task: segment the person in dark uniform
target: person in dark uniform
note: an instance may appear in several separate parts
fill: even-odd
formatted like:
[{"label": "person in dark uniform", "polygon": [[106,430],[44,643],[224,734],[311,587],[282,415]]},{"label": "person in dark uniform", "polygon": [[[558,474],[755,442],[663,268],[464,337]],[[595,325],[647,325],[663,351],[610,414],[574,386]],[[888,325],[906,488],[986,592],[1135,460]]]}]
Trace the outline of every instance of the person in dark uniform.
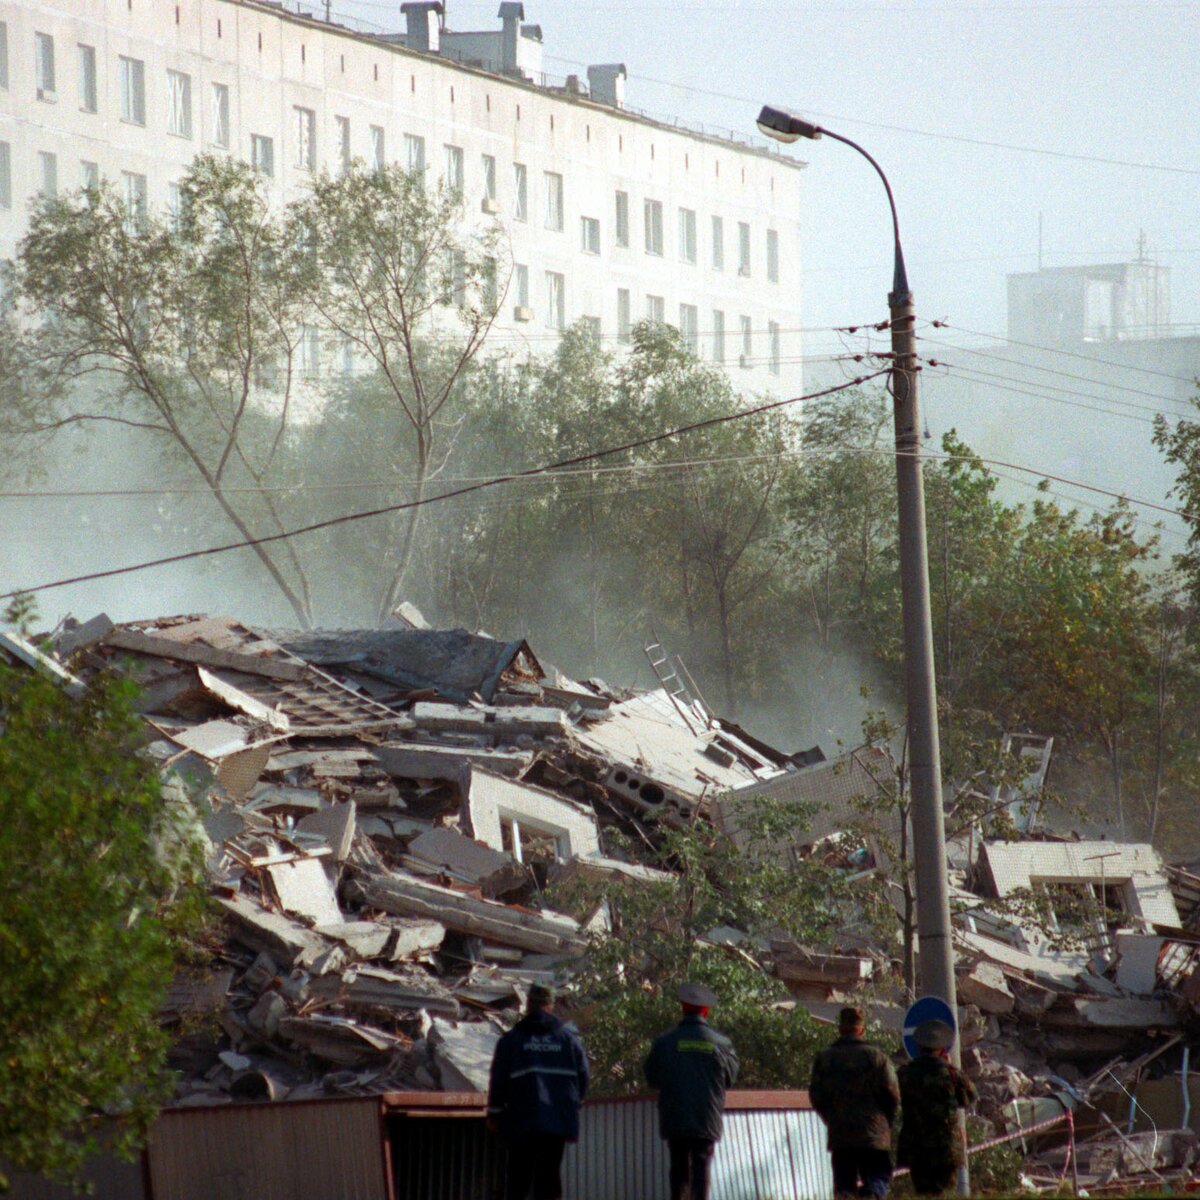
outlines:
[{"label": "person in dark uniform", "polygon": [[899,1070],[902,1116],[898,1147],[898,1163],[909,1167],[914,1190],[920,1195],[936,1195],[949,1188],[964,1160],[965,1150],[959,1125],[958,1110],[967,1108],[975,1099],[975,1090],[969,1079],[947,1061],[955,1034],[950,1024],[933,1019],[917,1026],[912,1036],[921,1053]]},{"label": "person in dark uniform", "polygon": [[810,1085],[811,1103],[827,1126],[827,1144],[831,1157],[835,1197],[870,1196],[878,1198],[886,1197],[892,1173],[891,1132],[899,1102],[899,1089],[895,1071],[883,1051],[865,1042],[865,1015],[861,1008],[847,1007],[839,1012],[839,1039],[815,1058]]},{"label": "person in dark uniform", "polygon": [[589,1062],[575,1026],[564,1022],[552,1012],[556,997],[552,987],[535,983],[529,990],[526,1014],[497,1044],[491,1068],[488,1101],[488,1129],[503,1136],[507,1149],[505,1200],[525,1200],[532,1190],[533,1200],[558,1200],[562,1196],[561,1165],[566,1142],[577,1140],[579,1133],[579,1111],[589,1083]]},{"label": "person in dark uniform", "polygon": [[731,1041],[707,1025],[706,1016],[717,999],[711,989],[691,983],[680,986],[679,993],[683,1016],[677,1027],[656,1039],[643,1067],[650,1088],[657,1089],[661,1136],[667,1141],[670,1159],[670,1200],[707,1200],[710,1166],[715,1147],[722,1134],[725,1091],[736,1081],[739,1063]]}]

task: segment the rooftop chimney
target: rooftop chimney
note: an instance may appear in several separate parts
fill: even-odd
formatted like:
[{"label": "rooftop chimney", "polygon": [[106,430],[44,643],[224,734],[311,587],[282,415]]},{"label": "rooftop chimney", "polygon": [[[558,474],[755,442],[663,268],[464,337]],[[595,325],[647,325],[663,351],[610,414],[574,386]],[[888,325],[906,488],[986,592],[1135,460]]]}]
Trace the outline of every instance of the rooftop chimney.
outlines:
[{"label": "rooftop chimney", "polygon": [[401,5],[401,11],[406,18],[407,26],[405,45],[410,49],[432,53],[439,52],[440,16],[445,9],[441,0],[411,0]]},{"label": "rooftop chimney", "polygon": [[520,22],[524,20],[524,4],[510,0],[505,0],[500,5],[498,14],[502,22],[502,47],[501,60],[502,70],[506,73],[515,73],[518,68],[518,41],[520,34]]},{"label": "rooftop chimney", "polygon": [[609,105],[618,108],[623,108],[625,100],[625,82],[627,73],[624,63],[592,65],[587,68],[591,97],[595,102]]}]

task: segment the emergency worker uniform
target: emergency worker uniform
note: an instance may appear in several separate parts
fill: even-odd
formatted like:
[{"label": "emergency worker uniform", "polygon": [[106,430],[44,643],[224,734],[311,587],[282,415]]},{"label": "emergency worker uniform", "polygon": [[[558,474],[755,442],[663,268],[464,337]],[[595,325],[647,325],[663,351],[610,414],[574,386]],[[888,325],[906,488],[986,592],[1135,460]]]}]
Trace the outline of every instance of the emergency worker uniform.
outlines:
[{"label": "emergency worker uniform", "polygon": [[816,1056],[809,1087],[812,1105],[827,1125],[827,1144],[831,1155],[835,1196],[858,1196],[861,1178],[862,1194],[885,1197],[891,1179],[891,1133],[899,1102],[899,1090],[895,1071],[885,1053],[862,1038],[843,1032],[836,1042]]},{"label": "emergency worker uniform", "polygon": [[488,1117],[495,1121],[507,1145],[508,1159],[505,1200],[525,1200],[532,1187],[533,1200],[558,1200],[561,1196],[561,1163],[566,1142],[579,1138],[579,1111],[589,1083],[589,1063],[576,1029],[545,1009],[533,1009],[499,1040],[492,1060],[488,1099]]},{"label": "emergency worker uniform", "polygon": [[950,1063],[932,1053],[923,1053],[899,1069],[902,1115],[897,1157],[898,1164],[909,1166],[914,1190],[921,1195],[935,1195],[949,1188],[964,1160],[964,1150],[958,1124],[958,1109],[967,1107],[974,1101],[976,1093],[971,1081]]},{"label": "emergency worker uniform", "polygon": [[676,1028],[657,1038],[643,1067],[648,1084],[659,1092],[660,1131],[670,1150],[670,1200],[681,1200],[690,1183],[690,1200],[707,1200],[709,1170],[715,1146],[722,1134],[725,1091],[736,1081],[739,1063],[731,1041],[710,1027],[699,1013],[686,1013]]}]

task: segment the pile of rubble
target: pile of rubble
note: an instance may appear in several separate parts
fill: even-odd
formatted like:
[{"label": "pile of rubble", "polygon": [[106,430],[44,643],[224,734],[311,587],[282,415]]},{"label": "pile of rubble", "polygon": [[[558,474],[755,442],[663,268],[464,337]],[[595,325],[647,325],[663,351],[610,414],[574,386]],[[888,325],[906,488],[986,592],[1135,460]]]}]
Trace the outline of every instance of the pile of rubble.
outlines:
[{"label": "pile of rubble", "polygon": [[[738,838],[741,804],[762,794],[801,801],[814,813],[798,848],[864,879],[879,868],[882,851],[867,838],[848,846],[844,831],[890,784],[884,752],[868,746],[828,763],[819,750],[787,755],[707,711],[668,666],[660,690],[639,694],[565,676],[539,662],[527,643],[426,627],[414,611],[403,627],[371,631],[267,632],[222,617],[188,616],[115,626],[105,617],[62,626],[42,647],[0,634],[0,651],[74,687],[99,670],[116,670],[138,682],[151,755],[172,787],[200,797],[200,830],[215,899],[227,918],[213,973],[173,988],[167,1014],[178,1022],[179,1105],[418,1089],[481,1090],[502,1023],[533,982],[561,979],[607,911],[552,912],[543,901],[549,882],[663,879],[661,871],[604,855],[607,830],[617,827],[653,840],[654,826],[702,817]],[[1098,1189],[1137,1168],[1149,1178],[1190,1172],[1195,1139],[1180,1131],[1146,1148],[1143,1129],[1187,1131],[1190,1120],[1189,1047],[1200,1003],[1200,877],[1183,868],[1165,868],[1150,846],[1057,838],[1027,818],[1049,765],[1050,739],[1028,739],[1011,749],[1029,759],[1029,779],[1010,797],[1020,839],[1000,841],[979,830],[950,844],[964,1063],[979,1085],[981,1114],[1000,1135],[1071,1113],[1080,1144],[1071,1168]],[[769,946],[771,968],[814,1016],[829,1017],[847,999],[873,996],[872,1017],[898,1033],[903,1021],[892,947],[850,934],[835,947]],[[1040,890],[1065,922],[1089,917],[1074,949],[995,902]],[[1065,1169],[1061,1130],[1027,1148],[1029,1186],[1046,1186]],[[190,1015],[216,1012],[224,1037]],[[740,930],[719,930],[712,940],[739,940]]]}]

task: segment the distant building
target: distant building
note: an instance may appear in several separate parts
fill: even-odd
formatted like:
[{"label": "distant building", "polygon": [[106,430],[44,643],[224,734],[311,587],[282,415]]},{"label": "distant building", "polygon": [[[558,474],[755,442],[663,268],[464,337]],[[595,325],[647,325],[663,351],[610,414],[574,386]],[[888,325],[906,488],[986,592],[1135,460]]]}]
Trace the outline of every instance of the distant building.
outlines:
[{"label": "distant building", "polygon": [[1170,335],[1169,268],[1150,261],[1141,254],[1134,262],[1049,268],[1032,272],[1008,275],[1008,336],[1012,342],[1046,343],[1103,342],[1151,339]]},{"label": "distant building", "polygon": [[343,171],[354,161],[404,163],[462,188],[469,214],[496,214],[509,232],[515,271],[492,345],[512,350],[547,350],[567,324],[586,318],[612,346],[628,340],[630,324],[647,316],[675,324],[704,358],[726,365],[739,388],[797,394],[800,386],[800,163],[767,148],[646,117],[624,108],[625,66],[603,63],[557,84],[542,74],[542,30],[525,22],[522,3],[499,4],[500,28],[481,32],[448,31],[439,2],[404,3],[404,32],[369,35],[258,0],[0,0],[0,257],[11,256],[36,197],[60,195],[104,177],[114,182],[133,208],[168,210],[179,203],[179,179],[199,151],[239,155],[262,171],[280,200],[297,193],[317,170]]}]

